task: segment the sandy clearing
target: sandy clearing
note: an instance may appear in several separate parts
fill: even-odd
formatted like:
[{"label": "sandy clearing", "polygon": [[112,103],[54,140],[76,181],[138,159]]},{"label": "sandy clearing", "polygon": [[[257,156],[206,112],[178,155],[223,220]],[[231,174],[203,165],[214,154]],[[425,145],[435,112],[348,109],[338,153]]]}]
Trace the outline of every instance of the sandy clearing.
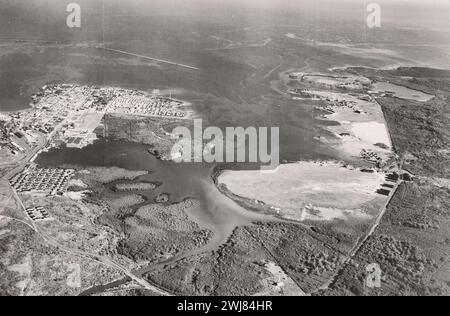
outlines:
[{"label": "sandy clearing", "polygon": [[9,233],[10,233],[10,230],[8,229],[0,229],[0,237]]},{"label": "sandy clearing", "polygon": [[267,272],[269,272],[271,276],[261,281],[264,287],[264,291],[256,294],[253,296],[280,296],[284,295],[291,296],[306,296],[305,292],[297,286],[293,280],[282,270],[280,266],[273,262],[267,262],[263,265]]},{"label": "sandy clearing", "polygon": [[71,186],[76,186],[82,188],[88,188],[88,185],[84,183],[81,179],[72,179],[70,180],[69,180],[68,184],[69,188]]},{"label": "sandy clearing", "polygon": [[[250,199],[260,201],[275,208],[280,209],[280,215],[301,220],[312,219],[331,220],[335,218],[344,218],[353,217],[364,218],[364,206],[373,201],[379,202],[379,196],[376,192],[385,181],[385,174],[380,172],[364,173],[357,169],[347,168],[338,163],[330,162],[326,163],[306,162],[282,165],[276,173],[268,174],[257,171],[226,171],[218,179],[219,183],[225,185],[233,194]],[[309,214],[305,209],[311,210]]]},{"label": "sandy clearing", "polygon": [[23,260],[21,263],[9,266],[7,269],[9,271],[14,272],[18,274],[21,280],[20,280],[16,283],[16,287],[20,290],[21,296],[25,294],[25,291],[28,285],[31,281],[32,265],[33,264],[32,260],[31,255],[27,255]]},{"label": "sandy clearing", "polygon": [[351,124],[351,129],[354,135],[360,139],[369,143],[373,144],[382,143],[390,147],[392,147],[391,141],[389,135],[386,125],[382,123],[374,122],[363,122],[359,123],[355,123]]},{"label": "sandy clearing", "polygon": [[353,210],[344,210],[336,208],[313,207],[312,206],[303,208],[301,215],[298,217],[289,216],[290,219],[302,221],[308,220],[319,221],[331,221],[337,219],[344,219],[342,220],[350,219],[369,220],[373,217],[363,212],[365,211],[361,209]]},{"label": "sandy clearing", "polygon": [[67,197],[72,200],[76,201],[80,201],[84,199],[87,195],[89,193],[91,193],[91,191],[87,190],[86,191],[70,192],[65,193],[64,196]]},{"label": "sandy clearing", "polygon": [[[380,105],[375,101],[370,99],[369,95],[359,94],[351,94],[339,93],[328,91],[308,91],[312,96],[316,96],[327,102],[334,112],[334,113],[322,116],[327,120],[338,122],[341,125],[333,126],[327,126],[326,129],[333,133],[337,137],[334,139],[322,139],[321,141],[327,143],[338,150],[342,155],[342,159],[360,157],[363,151],[369,151],[377,154],[383,161],[387,161],[392,154],[392,144],[386,122]],[[345,102],[350,106],[343,106],[335,105],[334,102]],[[382,148],[376,145],[382,144],[390,148]]]}]

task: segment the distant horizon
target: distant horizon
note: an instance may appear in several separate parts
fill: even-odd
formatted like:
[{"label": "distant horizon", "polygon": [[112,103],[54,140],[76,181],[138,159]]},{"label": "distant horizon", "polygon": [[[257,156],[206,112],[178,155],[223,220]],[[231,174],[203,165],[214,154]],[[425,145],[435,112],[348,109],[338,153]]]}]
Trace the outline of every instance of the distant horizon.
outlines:
[{"label": "distant horizon", "polygon": [[[133,15],[165,15],[169,14],[180,15],[186,14],[219,15],[248,14],[285,12],[291,14],[305,14],[311,18],[326,19],[330,18],[337,19],[364,19],[366,4],[377,3],[382,6],[383,20],[389,23],[401,24],[405,22],[405,26],[444,27],[450,28],[450,1],[444,0],[431,0],[427,1],[417,0],[300,0],[293,1],[289,0],[130,0],[125,3],[119,0],[108,0],[104,2],[106,9]],[[97,14],[102,12],[102,0],[0,0],[0,7],[5,15],[0,21],[0,25],[8,18],[16,19],[7,14],[21,14],[21,22],[38,19],[45,20],[50,23],[53,18],[64,18],[61,14],[67,4],[74,2],[79,3],[85,12]]]}]

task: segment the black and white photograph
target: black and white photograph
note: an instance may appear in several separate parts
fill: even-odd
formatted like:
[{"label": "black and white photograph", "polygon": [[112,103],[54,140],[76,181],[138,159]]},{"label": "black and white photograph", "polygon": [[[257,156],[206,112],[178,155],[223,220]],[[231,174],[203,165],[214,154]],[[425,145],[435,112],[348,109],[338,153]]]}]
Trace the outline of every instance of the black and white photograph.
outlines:
[{"label": "black and white photograph", "polygon": [[0,296],[51,297],[143,297],[171,312],[221,313],[276,312],[300,304],[310,297],[450,296],[450,0],[0,0]]}]

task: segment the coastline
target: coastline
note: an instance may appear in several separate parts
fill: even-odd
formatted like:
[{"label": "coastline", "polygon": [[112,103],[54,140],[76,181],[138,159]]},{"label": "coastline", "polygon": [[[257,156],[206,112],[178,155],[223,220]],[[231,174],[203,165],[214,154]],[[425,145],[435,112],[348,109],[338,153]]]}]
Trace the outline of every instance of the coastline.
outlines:
[{"label": "coastline", "polygon": [[[351,253],[353,255],[362,244],[359,240],[363,235],[363,240],[367,240],[379,223],[390,200],[395,193],[397,186],[392,190],[386,203],[382,203],[380,198],[374,208],[368,211],[370,217],[356,215],[349,209],[335,209],[344,213],[344,217],[340,217],[336,212],[329,212],[325,209],[312,205],[312,207],[307,206],[305,211],[309,212],[307,216],[300,215],[300,221],[298,217],[284,216],[282,208],[268,204],[262,200],[257,200],[238,195],[220,183],[220,179],[225,173],[236,170],[229,165],[215,165],[209,176],[220,195],[248,211],[257,215],[267,216],[267,223],[292,224],[316,230],[326,228],[330,225],[338,229],[343,228],[348,229],[354,224],[352,235],[355,239]],[[247,222],[236,225],[231,234],[219,242],[220,236],[214,236],[199,248],[196,248],[185,253],[181,253],[169,259],[161,264],[174,264],[197,255],[218,251],[231,240],[231,235],[240,227],[248,227],[266,222],[257,220],[256,216]],[[351,163],[344,160],[328,161],[315,160],[311,159],[284,163],[283,166],[303,164],[315,164],[324,167],[331,165],[345,169],[349,168],[355,172],[363,173],[363,167],[356,167]],[[324,119],[344,123],[349,119],[348,114],[352,117],[355,113],[348,113],[348,108],[335,107],[335,112]],[[152,264],[133,272],[139,279],[151,271],[158,268],[160,264]],[[390,146],[393,151],[392,138],[382,110],[383,117],[377,119],[385,123]],[[133,206],[134,212],[146,205],[152,204],[152,201],[148,200],[141,204]],[[384,169],[378,167],[367,168],[368,173],[377,173]],[[152,153],[149,148],[148,152],[162,162],[162,157]],[[169,203],[166,207],[174,207],[181,203]],[[326,199],[334,200],[329,195],[325,194]],[[374,121],[369,120],[358,123],[370,123]],[[303,176],[310,181],[310,176]],[[368,225],[374,221],[375,225]],[[381,107],[375,99],[376,104]],[[335,171],[329,174],[333,175]],[[183,202],[189,200],[186,198]]]},{"label": "coastline", "polygon": [[[364,172],[386,172],[399,170],[397,164],[397,160],[391,134],[383,111],[375,96],[370,95],[369,90],[375,80],[370,80],[370,85],[361,90],[342,92],[322,90],[322,92],[308,90],[310,97],[318,97],[322,103],[328,103],[329,113],[321,115],[317,118],[333,122],[338,122],[339,126],[329,126],[323,127],[334,135],[336,139],[318,139],[322,142],[334,148],[340,153],[336,158],[337,163]],[[280,219],[288,219],[280,214],[283,209],[276,205],[272,205],[263,199],[259,200],[248,196],[244,193],[232,190],[220,181],[227,172],[234,172],[236,177],[241,171],[221,166],[215,168],[211,177],[220,192],[235,201],[245,208],[275,216]],[[309,163],[315,160],[300,160],[295,162],[285,163],[281,166]],[[345,73],[339,76],[332,76],[331,79],[341,80],[348,69],[337,68]],[[281,81],[288,76],[292,69],[280,73]],[[318,164],[327,164],[327,161],[319,161]],[[316,107],[325,110],[324,105]],[[326,77],[326,75],[317,77]]]}]

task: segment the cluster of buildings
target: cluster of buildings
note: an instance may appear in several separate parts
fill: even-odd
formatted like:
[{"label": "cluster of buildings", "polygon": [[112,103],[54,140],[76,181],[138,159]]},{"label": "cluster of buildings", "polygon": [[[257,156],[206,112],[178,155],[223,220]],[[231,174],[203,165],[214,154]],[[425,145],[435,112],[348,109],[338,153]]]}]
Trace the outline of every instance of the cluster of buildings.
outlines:
[{"label": "cluster of buildings", "polygon": [[331,113],[335,113],[334,109],[337,108],[342,107],[346,107],[350,109],[354,112],[359,114],[363,112],[361,110],[358,106],[357,102],[342,100],[332,100],[328,98],[325,100],[328,102],[326,106],[321,107],[321,109]]},{"label": "cluster of buildings", "polygon": [[9,132],[7,128],[6,127],[6,122],[0,120],[0,143],[5,143],[9,141],[9,135],[8,137]]},{"label": "cluster of buildings", "polygon": [[14,131],[14,130],[10,128],[10,124],[4,121],[0,121],[0,149],[5,152],[7,152],[15,156],[21,153],[24,153],[26,149],[23,147],[27,144],[22,141],[23,137],[24,139],[24,134],[18,131]]},{"label": "cluster of buildings", "polygon": [[329,89],[354,90],[361,90],[371,85],[371,81],[368,79],[363,77],[353,76],[340,76],[317,73],[310,74],[299,72],[294,72],[289,75],[290,80],[297,80],[306,83],[311,84]]},{"label": "cluster of buildings", "polygon": [[82,87],[78,87],[73,85],[55,85],[53,86],[45,86],[38,92],[31,97],[33,108],[28,111],[16,112],[9,114],[9,123],[15,130],[24,134],[38,132],[47,136],[61,128],[68,119],[75,113],[81,111],[82,107],[89,108],[89,96],[85,93],[87,89]]},{"label": "cluster of buildings", "polygon": [[32,208],[28,208],[27,207],[26,212],[30,219],[34,221],[38,221],[47,220],[51,218],[49,213],[43,208],[45,207],[36,207]]},{"label": "cluster of buildings", "polygon": [[382,186],[377,192],[378,194],[386,196],[389,196],[394,189],[400,179],[400,175],[394,172],[395,173],[387,174],[385,178],[386,181]]},{"label": "cluster of buildings", "polygon": [[360,154],[361,158],[371,163],[378,164],[376,163],[381,163],[383,160],[377,153],[370,150],[363,149]]},{"label": "cluster of buildings", "polygon": [[291,89],[287,92],[295,96],[294,100],[295,99],[305,99],[318,100],[322,100],[314,95],[310,90],[307,90],[295,88],[296,89]]},{"label": "cluster of buildings", "polygon": [[7,150],[12,154],[16,155],[19,151],[23,151],[23,148],[11,139],[10,134],[6,128],[0,123],[0,148],[2,151]]},{"label": "cluster of buildings", "polygon": [[306,90],[304,89],[290,89],[289,93],[309,99],[319,101],[325,101],[327,105],[321,106],[316,108],[333,114],[337,108],[347,108],[351,110],[355,113],[360,114],[364,113],[360,105],[367,103],[373,102],[372,98],[368,95],[356,95],[352,94],[347,97],[343,97],[342,98],[343,94],[330,92]]},{"label": "cluster of buildings", "polygon": [[53,169],[39,168],[31,166],[15,176],[10,181],[11,184],[16,191],[20,193],[43,193],[50,196],[63,195],[66,191],[69,180],[73,177],[75,170],[69,169]]},{"label": "cluster of buildings", "polygon": [[90,143],[94,138],[92,134],[106,113],[111,113],[172,118],[185,118],[188,114],[178,108],[183,105],[182,101],[134,90],[110,87],[81,86],[69,84],[43,86],[40,91],[32,96],[33,110],[9,114],[9,120],[15,129],[23,132],[32,131],[37,131],[49,138],[53,138],[67,144],[71,144],[76,148]]},{"label": "cluster of buildings", "polygon": [[168,98],[143,95],[139,94],[130,94],[126,95],[123,95],[113,99],[108,105],[108,112],[122,114],[130,114],[146,116],[151,116],[171,118],[186,118],[187,113],[178,109],[182,104],[182,102]]},{"label": "cluster of buildings", "polygon": [[[187,117],[187,112],[180,110],[183,102],[171,98],[134,90],[111,87],[81,86],[70,84],[44,86],[31,97],[32,103],[32,110],[10,113],[5,118],[10,130],[26,135],[29,144],[33,138],[47,138],[50,142],[50,147],[66,144],[70,147],[76,147],[80,148],[92,143],[96,138],[94,134],[95,128],[99,126],[104,115],[110,113],[183,119]],[[8,142],[8,131],[2,131],[0,144],[2,148],[8,146],[14,153],[23,149],[16,143]]]},{"label": "cluster of buildings", "polygon": [[358,103],[357,100],[352,100],[354,101],[348,100],[340,99],[337,97],[322,97],[321,100],[323,100],[330,104],[329,105],[329,106],[334,107],[346,107],[350,109],[355,111],[359,111]]}]

